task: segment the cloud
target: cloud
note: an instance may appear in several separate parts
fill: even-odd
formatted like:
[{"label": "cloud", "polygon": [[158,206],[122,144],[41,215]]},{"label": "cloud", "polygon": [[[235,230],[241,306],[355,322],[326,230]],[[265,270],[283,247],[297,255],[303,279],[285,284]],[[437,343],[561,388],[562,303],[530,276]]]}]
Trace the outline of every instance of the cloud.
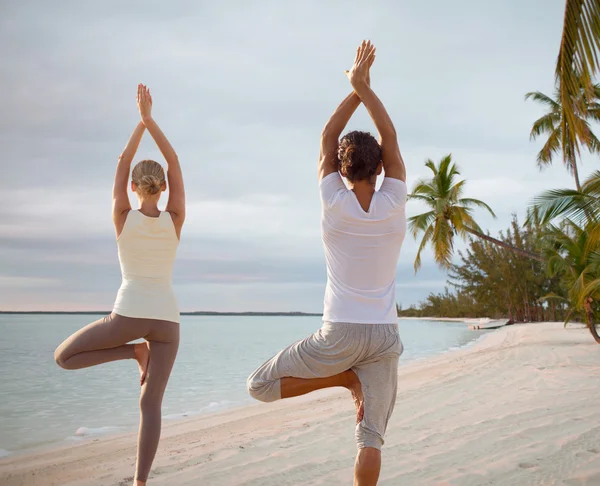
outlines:
[{"label": "cloud", "polygon": [[[551,91],[564,6],[562,1],[500,2],[371,2],[367,8],[357,1],[307,2],[122,2],[115,0],[93,3],[70,1],[51,3],[39,1],[3,3],[0,18],[0,83],[0,144],[3,148],[0,235],[0,308],[110,308],[120,281],[110,210],[110,194],[117,158],[138,120],[135,99],[135,85],[143,81],[153,89],[155,117],[178,152],[184,170],[188,208],[175,273],[175,285],[185,310],[321,310],[325,277],[316,168],[320,130],[349,88],[343,72],[352,60],[356,42],[370,36],[379,48],[372,83],[394,120],[407,166],[409,186],[428,173],[422,162],[452,153],[467,181],[466,196],[485,199],[499,215],[497,221],[478,210],[475,214],[482,227],[494,232],[507,226],[513,211],[521,215],[534,194],[546,188],[573,185],[560,164],[540,174],[534,163],[540,144],[528,142],[529,128],[541,108],[522,99],[527,90]],[[407,235],[398,269],[398,299],[406,306],[443,289],[445,277],[426,251],[424,267],[416,277],[411,267],[418,245]],[[146,133],[137,157],[163,159]],[[347,128],[375,129],[361,106]],[[598,166],[596,157],[585,158],[584,174]],[[422,210],[418,204],[410,203],[409,216]]]}]

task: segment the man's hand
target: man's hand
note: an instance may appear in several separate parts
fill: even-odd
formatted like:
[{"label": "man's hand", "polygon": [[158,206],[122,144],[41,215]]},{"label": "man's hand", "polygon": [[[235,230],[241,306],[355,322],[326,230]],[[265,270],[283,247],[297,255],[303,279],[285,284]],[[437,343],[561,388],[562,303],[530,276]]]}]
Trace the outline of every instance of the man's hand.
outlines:
[{"label": "man's hand", "polygon": [[370,69],[375,59],[375,46],[369,41],[364,41],[357,49],[354,63],[350,71],[345,71],[355,91],[357,91],[363,86],[370,86]]}]

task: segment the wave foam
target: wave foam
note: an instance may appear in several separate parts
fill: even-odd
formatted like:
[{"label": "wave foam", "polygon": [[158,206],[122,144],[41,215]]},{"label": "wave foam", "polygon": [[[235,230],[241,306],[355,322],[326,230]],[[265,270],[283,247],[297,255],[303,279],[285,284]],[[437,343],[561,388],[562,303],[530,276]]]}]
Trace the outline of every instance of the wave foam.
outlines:
[{"label": "wave foam", "polygon": [[185,412],[166,415],[162,416],[166,420],[175,420],[200,415],[211,413],[226,409],[230,407],[236,403],[234,402],[226,400],[218,402],[211,402],[207,405],[203,407],[198,410]]},{"label": "wave foam", "polygon": [[84,437],[104,435],[114,433],[119,431],[119,427],[109,426],[104,427],[92,428],[85,427],[81,427],[76,430],[75,435],[77,437]]}]

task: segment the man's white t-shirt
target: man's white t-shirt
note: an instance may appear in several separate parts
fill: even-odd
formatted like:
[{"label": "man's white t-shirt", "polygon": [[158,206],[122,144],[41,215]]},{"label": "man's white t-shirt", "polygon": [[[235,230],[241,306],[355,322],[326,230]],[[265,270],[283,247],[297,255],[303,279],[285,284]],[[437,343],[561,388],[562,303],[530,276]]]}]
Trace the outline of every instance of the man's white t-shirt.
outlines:
[{"label": "man's white t-shirt", "polygon": [[406,231],[406,220],[405,209],[407,193],[406,184],[401,180],[385,177],[379,190],[374,193],[368,213],[363,210],[353,191],[347,188],[337,171],[321,179],[320,188],[322,203],[322,233],[328,277],[324,301],[323,321],[334,322],[380,324],[397,323],[395,287],[396,268]]}]

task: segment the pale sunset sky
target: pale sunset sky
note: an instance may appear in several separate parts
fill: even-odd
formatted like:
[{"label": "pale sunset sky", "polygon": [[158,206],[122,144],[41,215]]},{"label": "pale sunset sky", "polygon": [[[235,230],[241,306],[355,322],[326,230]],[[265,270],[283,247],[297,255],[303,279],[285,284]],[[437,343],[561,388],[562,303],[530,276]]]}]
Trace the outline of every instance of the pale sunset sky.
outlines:
[{"label": "pale sunset sky", "polygon": [[[331,113],[351,89],[343,71],[351,66],[356,46],[363,38],[372,39],[378,50],[371,83],[394,119],[407,169],[409,190],[418,178],[429,175],[423,161],[452,153],[467,183],[465,196],[483,199],[499,214],[496,221],[478,209],[475,218],[493,234],[508,226],[512,212],[522,217],[533,196],[546,188],[574,186],[560,162],[540,173],[534,161],[543,141],[529,142],[529,129],[544,109],[524,100],[525,92],[537,90],[552,94],[554,66],[562,28],[564,0],[541,0],[490,2],[460,0],[249,2],[237,1],[56,2],[38,1],[0,3],[0,128],[2,179],[0,225],[0,310],[110,310],[121,281],[111,217],[111,187],[117,159],[139,118],[135,102],[136,86],[141,82],[152,88],[155,118],[178,152],[185,176],[188,210],[173,280],[182,310],[321,312],[326,275],[320,232],[320,209],[316,170],[320,131]],[[406,307],[444,289],[446,278],[426,252],[422,269],[415,277],[412,265],[418,244],[407,234],[398,266],[396,299]],[[147,133],[135,159],[152,158],[164,162]],[[362,106],[348,128],[375,130]],[[581,171],[583,178],[599,165],[595,157],[586,156]],[[418,214],[423,208],[409,201],[407,216]]]}]

